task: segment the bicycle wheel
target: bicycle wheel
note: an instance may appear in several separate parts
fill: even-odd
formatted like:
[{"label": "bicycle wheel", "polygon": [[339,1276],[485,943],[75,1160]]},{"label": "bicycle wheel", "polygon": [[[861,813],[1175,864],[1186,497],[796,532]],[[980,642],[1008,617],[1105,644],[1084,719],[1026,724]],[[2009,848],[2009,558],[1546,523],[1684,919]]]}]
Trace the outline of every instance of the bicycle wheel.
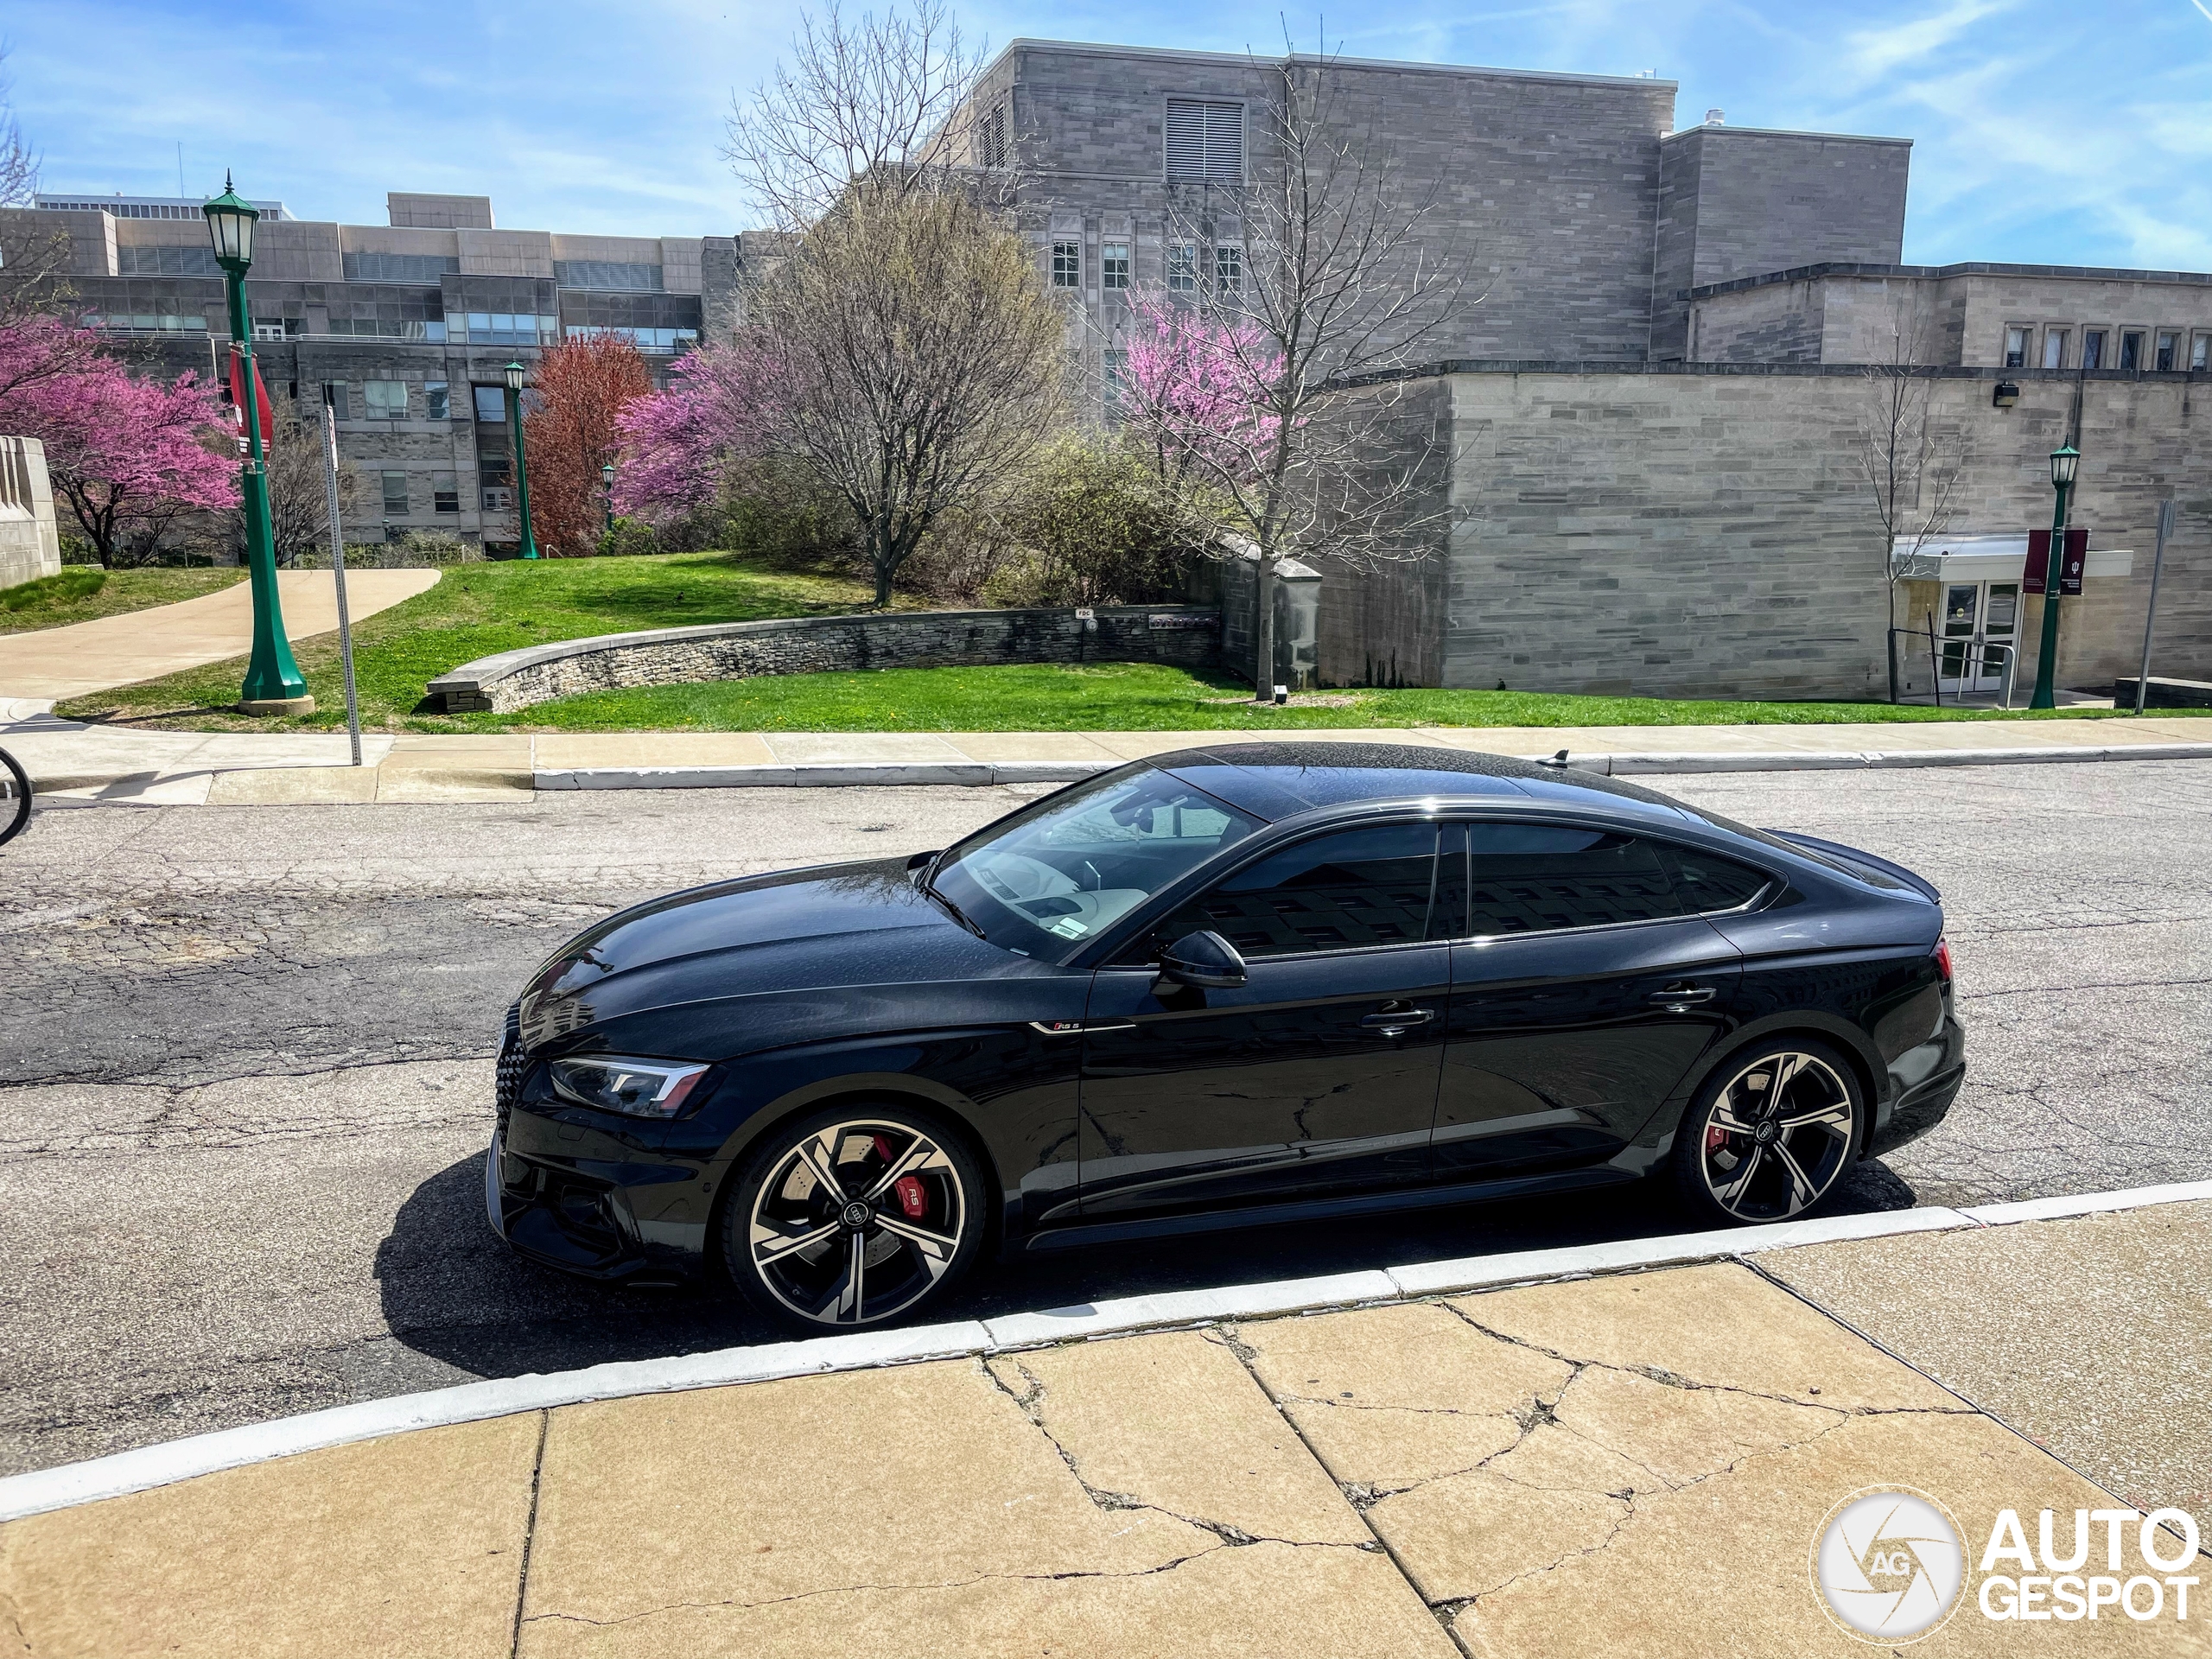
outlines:
[{"label": "bicycle wheel", "polygon": [[0,749],[0,844],[10,841],[28,824],[31,814],[33,791],[30,779],[20,763],[4,749]]}]

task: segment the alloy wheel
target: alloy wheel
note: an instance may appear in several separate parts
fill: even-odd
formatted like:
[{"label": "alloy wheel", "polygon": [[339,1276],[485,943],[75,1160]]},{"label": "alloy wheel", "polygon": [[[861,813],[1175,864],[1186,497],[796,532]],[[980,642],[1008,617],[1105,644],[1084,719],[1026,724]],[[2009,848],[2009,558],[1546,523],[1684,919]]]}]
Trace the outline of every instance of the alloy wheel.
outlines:
[{"label": "alloy wheel", "polygon": [[1828,1191],[1850,1160],[1857,1122],[1853,1092],[1835,1067],[1819,1055],[1801,1051],[1764,1054],[1741,1069],[1720,1090],[1707,1116],[1699,1160],[1706,1187],[1715,1204],[1738,1220],[1758,1222],[1788,1219],[1817,1202]]},{"label": "alloy wheel", "polygon": [[855,1326],[889,1319],[925,1295],[954,1262],[969,1219],[971,1201],[958,1169],[935,1135],[887,1117],[853,1119],[810,1130],[772,1160],[756,1192],[748,1220],[747,1246],[753,1273],[774,1300],[804,1319],[827,1326]]}]

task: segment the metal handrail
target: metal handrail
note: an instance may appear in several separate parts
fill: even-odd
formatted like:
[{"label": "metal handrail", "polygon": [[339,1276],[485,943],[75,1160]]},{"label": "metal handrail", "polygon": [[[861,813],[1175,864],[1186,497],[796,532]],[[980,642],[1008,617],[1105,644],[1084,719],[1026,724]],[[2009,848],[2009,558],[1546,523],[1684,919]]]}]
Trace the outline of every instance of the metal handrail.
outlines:
[{"label": "metal handrail", "polygon": [[[2016,643],[1968,636],[1942,636],[1930,630],[1891,627],[1888,632],[1888,649],[1893,683],[1897,683],[1898,659],[1897,642],[1900,637],[1929,641],[1929,698],[1934,706],[1943,706],[1942,686],[1942,655],[1946,647],[1956,648],[1961,654],[1961,668],[1976,658],[1985,662],[1989,652],[2004,652],[2004,672],[1999,707],[2010,711],[2017,686],[2018,653]],[[1901,694],[1897,702],[1916,701]]]}]

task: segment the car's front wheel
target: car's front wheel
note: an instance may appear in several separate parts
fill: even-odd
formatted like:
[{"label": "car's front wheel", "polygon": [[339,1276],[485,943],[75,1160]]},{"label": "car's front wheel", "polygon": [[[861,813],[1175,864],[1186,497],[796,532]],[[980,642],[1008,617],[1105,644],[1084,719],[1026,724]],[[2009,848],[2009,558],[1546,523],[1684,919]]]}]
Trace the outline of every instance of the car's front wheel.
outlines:
[{"label": "car's front wheel", "polygon": [[739,1291],[760,1310],[785,1325],[821,1334],[873,1325],[915,1313],[937,1298],[968,1268],[980,1245],[985,1223],[982,1171],[961,1140],[932,1116],[910,1109],[843,1106],[802,1117],[769,1134],[746,1160],[725,1211],[721,1231],[725,1265]]},{"label": "car's front wheel", "polygon": [[1703,1217],[1726,1225],[1787,1221],[1827,1197],[1851,1164],[1862,1141],[1863,1094],[1853,1068],[1834,1050],[1811,1039],[1792,1038],[1732,1057],[1699,1094],[1684,1116],[1672,1154],[1677,1192]]}]

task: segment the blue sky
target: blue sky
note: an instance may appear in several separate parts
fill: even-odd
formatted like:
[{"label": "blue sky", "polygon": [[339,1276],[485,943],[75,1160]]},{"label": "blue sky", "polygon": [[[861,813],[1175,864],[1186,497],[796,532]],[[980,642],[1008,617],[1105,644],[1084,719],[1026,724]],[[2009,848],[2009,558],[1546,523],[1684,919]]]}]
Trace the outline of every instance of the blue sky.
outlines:
[{"label": "blue sky", "polygon": [[[357,0],[75,0],[8,9],[14,99],[25,129],[44,150],[47,188],[174,194],[181,142],[187,193],[212,191],[229,165],[245,194],[281,198],[301,217],[382,223],[387,188],[490,194],[503,226],[638,234],[728,233],[749,221],[716,149],[732,92],[757,80],[791,31],[796,0],[630,0],[626,5]],[[1402,0],[1355,11],[1351,28],[1292,15],[1303,44],[1321,34],[1354,55],[1627,74],[1649,70],[1679,81],[1678,124],[1719,105],[1732,124],[1906,136],[1916,139],[1905,256],[1916,263],[1973,258],[2212,270],[2212,0],[1566,0],[1528,4]],[[1040,6],[992,0],[962,10],[963,23],[995,43],[1020,35],[1224,50],[1280,48],[1279,6],[1215,3],[1203,20],[1160,0]]]}]

